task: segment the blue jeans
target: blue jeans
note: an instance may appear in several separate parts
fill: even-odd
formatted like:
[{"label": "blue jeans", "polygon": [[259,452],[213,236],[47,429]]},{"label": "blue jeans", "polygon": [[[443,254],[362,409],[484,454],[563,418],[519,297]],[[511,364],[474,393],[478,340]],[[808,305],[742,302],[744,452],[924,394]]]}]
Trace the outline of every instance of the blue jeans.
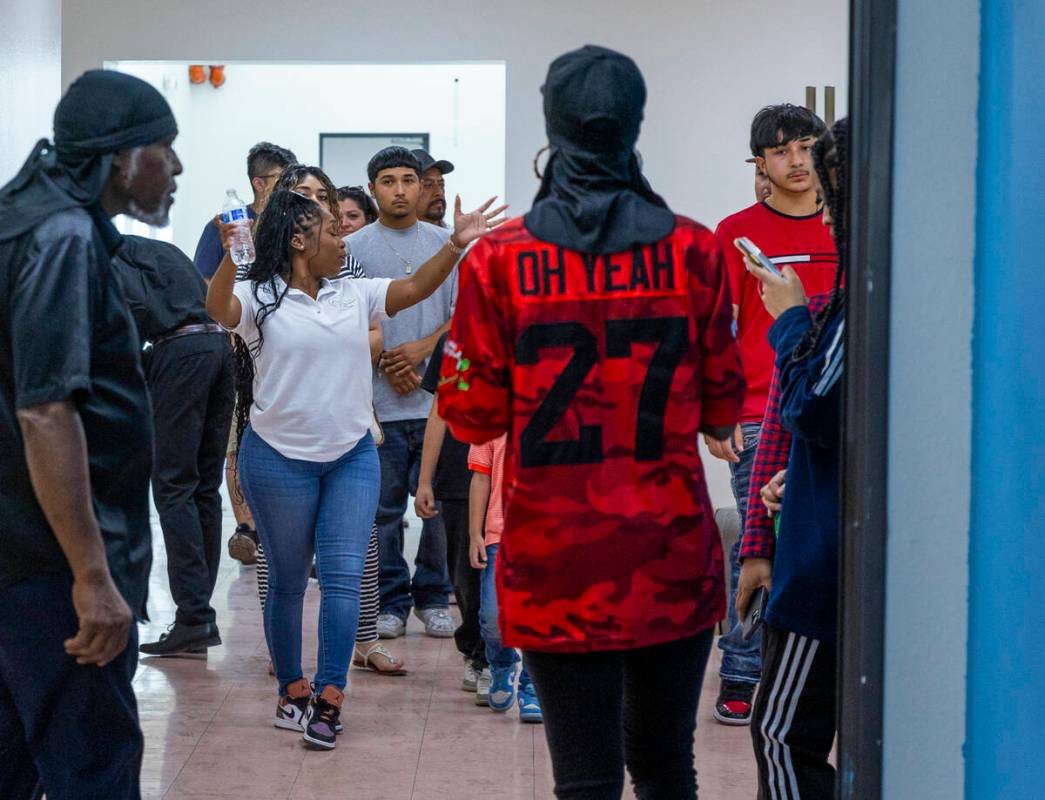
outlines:
[{"label": "blue jeans", "polygon": [[447,608],[451,588],[447,565],[446,533],[441,516],[423,521],[412,584],[409,566],[404,557],[404,539],[402,521],[410,494],[416,494],[424,434],[427,420],[406,420],[382,423],[385,439],[378,451],[381,469],[381,489],[377,517],[380,570],[380,605],[382,614],[391,613],[405,621],[413,605],[420,609]]},{"label": "blue jeans", "polygon": [[0,589],[0,796],[6,800],[35,800],[43,790],[50,800],[79,800],[83,798],[105,798],[109,800],[138,800],[143,743],[132,682],[137,664],[137,626],[131,625],[127,649],[104,667],[78,665],[64,650],[63,641],[74,636],[80,626],[71,599],[71,577],[60,575],[38,575]]},{"label": "blue jeans", "polygon": [[[735,598],[740,569],[739,552],[742,539],[741,535],[732,547],[729,560],[731,580],[727,606],[727,617],[728,633],[719,638],[718,645],[723,654],[720,670],[720,678],[725,681],[754,684],[759,682],[761,674],[761,633],[757,632],[748,642],[743,640],[735,605]],[[746,517],[749,480],[753,465],[761,426],[757,423],[744,423],[742,427],[744,446],[739,463],[730,463],[732,489],[740,515],[742,532]]]},{"label": "blue jeans", "polygon": [[289,684],[303,677],[301,663],[302,616],[304,596],[314,555],[321,591],[317,669],[314,681],[317,694],[328,685],[343,691],[358,625],[360,588],[368,542],[379,495],[379,465],[374,442],[369,432],[348,452],[333,462],[313,462],[285,458],[248,427],[237,456],[240,482],[268,560],[269,574],[268,598],[264,611],[265,632],[281,695]]},{"label": "blue jeans", "polygon": [[[480,621],[482,635],[485,645],[485,655],[492,671],[512,668],[520,659],[518,652],[513,648],[503,646],[498,623],[499,613],[495,574],[499,544],[486,545],[487,563],[481,574]],[[524,664],[519,677],[519,685],[524,686],[531,682]]]}]

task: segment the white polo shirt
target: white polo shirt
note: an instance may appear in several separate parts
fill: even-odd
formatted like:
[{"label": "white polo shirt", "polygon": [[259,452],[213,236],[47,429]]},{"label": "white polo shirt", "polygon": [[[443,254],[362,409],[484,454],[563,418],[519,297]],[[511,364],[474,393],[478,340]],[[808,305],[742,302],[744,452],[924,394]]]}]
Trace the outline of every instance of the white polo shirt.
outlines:
[{"label": "white polo shirt", "polygon": [[[279,307],[263,320],[264,341],[259,355],[255,358],[254,401],[249,413],[252,430],[286,458],[316,462],[331,462],[350,451],[369,430],[372,417],[372,372],[368,336],[370,323],[386,320],[386,295],[391,279],[323,280],[315,300],[300,290],[289,288]],[[259,340],[255,318],[261,304],[255,297],[253,281],[236,282],[233,292],[242,305],[241,321],[233,330],[251,347]],[[263,303],[274,299],[271,289],[265,284],[258,286]],[[278,292],[282,292],[286,284],[277,277]]]}]

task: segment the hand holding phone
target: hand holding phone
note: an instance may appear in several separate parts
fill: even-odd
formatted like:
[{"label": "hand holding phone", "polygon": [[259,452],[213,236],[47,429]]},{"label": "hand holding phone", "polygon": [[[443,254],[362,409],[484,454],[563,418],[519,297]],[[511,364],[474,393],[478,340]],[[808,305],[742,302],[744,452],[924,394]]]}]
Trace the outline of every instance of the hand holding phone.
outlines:
[{"label": "hand holding phone", "polygon": [[765,608],[768,601],[768,592],[765,586],[760,586],[753,594],[747,608],[747,612],[742,621],[741,632],[743,641],[748,641],[752,638],[764,621]]},{"label": "hand holding phone", "polygon": [[779,278],[783,278],[782,274],[773,261],[766,256],[751,240],[746,237],[739,237],[734,240],[734,244],[745,256],[758,264],[775,276]]},{"label": "hand holding phone", "polygon": [[734,245],[745,255],[745,265],[749,273],[761,283],[759,288],[764,306],[769,314],[775,319],[792,307],[809,305],[801,281],[797,273],[788,265],[782,270],[746,237],[739,237],[734,240]]}]

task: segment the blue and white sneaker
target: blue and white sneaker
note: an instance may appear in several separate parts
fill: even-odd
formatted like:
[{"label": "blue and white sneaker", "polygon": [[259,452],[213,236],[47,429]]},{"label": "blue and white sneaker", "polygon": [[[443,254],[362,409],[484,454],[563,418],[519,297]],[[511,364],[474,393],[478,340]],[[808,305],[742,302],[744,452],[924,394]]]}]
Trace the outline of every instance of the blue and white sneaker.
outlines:
[{"label": "blue and white sneaker", "polygon": [[521,722],[530,723],[543,723],[543,716],[541,706],[533,685],[530,681],[520,685],[518,690],[519,716]]},{"label": "blue and white sneaker", "polygon": [[515,699],[515,666],[507,668],[492,669],[492,681],[489,693],[489,706],[493,711],[504,712],[511,708]]}]

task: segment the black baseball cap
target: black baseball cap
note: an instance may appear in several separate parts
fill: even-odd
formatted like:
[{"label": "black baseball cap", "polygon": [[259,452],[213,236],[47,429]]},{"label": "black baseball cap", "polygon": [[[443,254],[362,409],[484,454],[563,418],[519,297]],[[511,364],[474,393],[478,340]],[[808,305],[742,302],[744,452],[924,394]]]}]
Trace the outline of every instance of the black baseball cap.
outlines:
[{"label": "black baseball cap", "polygon": [[415,149],[411,151],[413,156],[417,158],[421,165],[422,174],[433,167],[436,168],[444,175],[454,171],[455,167],[451,162],[444,160],[435,160],[425,149]]}]

